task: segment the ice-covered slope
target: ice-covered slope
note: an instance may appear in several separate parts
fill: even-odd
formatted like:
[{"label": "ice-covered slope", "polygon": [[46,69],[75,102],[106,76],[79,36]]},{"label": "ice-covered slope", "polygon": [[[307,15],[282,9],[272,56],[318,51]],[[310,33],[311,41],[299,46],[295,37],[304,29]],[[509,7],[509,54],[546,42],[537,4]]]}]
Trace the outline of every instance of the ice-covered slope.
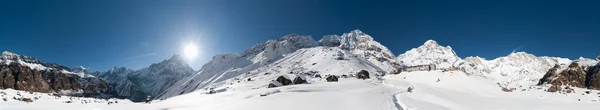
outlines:
[{"label": "ice-covered slope", "polygon": [[461,60],[450,46],[443,47],[433,40],[427,40],[423,45],[405,52],[405,53],[398,55],[397,60],[402,64],[407,66],[426,65],[432,64],[436,64],[437,68],[447,68],[451,67]]}]

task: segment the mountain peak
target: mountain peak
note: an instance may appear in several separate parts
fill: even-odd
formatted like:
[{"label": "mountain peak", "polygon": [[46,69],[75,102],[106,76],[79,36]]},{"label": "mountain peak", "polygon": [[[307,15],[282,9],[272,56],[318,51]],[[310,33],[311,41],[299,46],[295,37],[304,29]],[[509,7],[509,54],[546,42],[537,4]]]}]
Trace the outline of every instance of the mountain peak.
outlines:
[{"label": "mountain peak", "polygon": [[419,48],[414,48],[402,54],[398,55],[398,61],[399,61],[405,65],[410,66],[421,65],[436,64],[437,67],[445,68],[453,66],[456,62],[458,62],[462,60],[461,58],[457,56],[453,49],[449,46],[444,47],[438,44],[436,41],[432,40],[427,40],[423,45],[418,47]]},{"label": "mountain peak", "polygon": [[422,45],[429,46],[439,46],[439,44],[434,40],[430,40],[432,39],[428,40]]},{"label": "mountain peak", "polygon": [[354,29],[356,30],[351,31],[351,33],[364,33],[358,29]]},{"label": "mountain peak", "polygon": [[170,61],[183,61],[183,57],[182,56],[178,54],[174,54],[169,60]]},{"label": "mountain peak", "polygon": [[19,55],[12,52],[6,51],[4,51],[3,53],[2,51],[2,56],[17,56]]}]

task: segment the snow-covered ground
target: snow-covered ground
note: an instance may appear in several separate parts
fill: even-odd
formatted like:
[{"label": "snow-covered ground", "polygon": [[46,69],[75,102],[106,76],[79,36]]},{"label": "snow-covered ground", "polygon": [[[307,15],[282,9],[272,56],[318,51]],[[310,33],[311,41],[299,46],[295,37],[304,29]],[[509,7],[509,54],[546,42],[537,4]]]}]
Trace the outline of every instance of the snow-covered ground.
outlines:
[{"label": "snow-covered ground", "polygon": [[[23,109],[28,110],[32,109],[39,110],[91,110],[114,109],[125,109],[131,106],[139,105],[141,104],[134,103],[128,100],[118,99],[104,99],[86,98],[80,97],[60,96],[56,96],[50,93],[43,93],[22,91],[11,89],[2,89],[0,92],[0,110],[19,110]],[[19,100],[24,98],[28,98],[34,101],[28,103]],[[108,105],[109,102],[113,103],[115,104]],[[6,99],[6,101],[3,100]]]},{"label": "snow-covered ground", "polygon": [[[327,82],[319,78],[308,79],[310,83],[272,88],[266,88],[263,81],[243,81],[216,88],[217,94],[208,94],[202,90],[178,96],[161,101],[155,101],[151,104],[132,103],[127,101],[119,100],[118,104],[108,105],[106,100],[97,100],[82,98],[73,103],[65,103],[69,98],[64,96],[60,99],[41,93],[33,96],[42,96],[39,100],[29,103],[12,100],[5,102],[0,102],[0,109],[130,109],[141,109],[198,110],[292,110],[397,110],[401,109],[408,110],[487,110],[491,109],[498,110],[530,110],[534,109],[545,110],[563,110],[567,109],[590,110],[597,109],[600,105],[599,91],[591,91],[591,94],[585,94],[585,89],[575,89],[575,93],[565,94],[545,92],[545,87],[534,86],[530,89],[505,92],[494,82],[488,79],[470,76],[458,71],[445,72],[437,71],[419,71],[386,76],[380,79],[362,80],[351,78],[343,78],[338,82]],[[16,90],[2,90],[12,97],[16,94]],[[97,101],[97,103],[82,104],[81,100]],[[406,92],[407,87],[414,87],[413,92]],[[271,77],[277,75],[266,75],[262,77]],[[28,93],[19,92],[23,95]]]},{"label": "snow-covered ground", "polygon": [[591,91],[591,94],[585,94],[586,89],[576,89],[575,93],[565,94],[546,92],[544,87],[536,86],[531,86],[533,89],[517,90],[513,92],[503,92],[501,88],[495,83],[487,79],[478,77],[468,76],[461,72],[422,71],[423,72],[416,72],[404,73],[397,75],[392,75],[384,77],[384,84],[406,90],[407,87],[412,86],[415,88],[412,93],[403,92],[397,95],[400,105],[409,110],[566,110],[570,109],[587,110],[597,110],[600,106],[600,98],[599,91]]}]

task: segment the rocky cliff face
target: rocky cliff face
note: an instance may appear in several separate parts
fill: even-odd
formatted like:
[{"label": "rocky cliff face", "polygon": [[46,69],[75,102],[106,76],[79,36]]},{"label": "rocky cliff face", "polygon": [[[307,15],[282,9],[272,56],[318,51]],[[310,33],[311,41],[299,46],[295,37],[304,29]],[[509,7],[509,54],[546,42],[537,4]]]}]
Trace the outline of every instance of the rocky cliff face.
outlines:
[{"label": "rocky cliff face", "polygon": [[[572,63],[566,67],[561,67],[559,64],[550,69],[539,81],[538,85],[548,84],[552,86],[551,88],[558,88],[559,91],[562,86],[566,86],[584,88],[595,89],[600,90],[600,79],[597,75],[599,71],[600,65],[598,64],[591,66],[587,65],[592,61],[582,62],[578,62],[584,60],[580,60]],[[557,90],[548,90],[551,92],[557,91]]]},{"label": "rocky cliff face", "polygon": [[593,89],[600,90],[600,75],[598,75],[600,72],[600,64],[597,64],[597,65],[590,67],[586,75],[586,84],[585,84],[587,88]]},{"label": "rocky cliff face", "polygon": [[73,73],[70,68],[56,64],[44,62],[31,57],[19,55],[9,52],[3,52],[3,54],[0,58],[0,89],[6,89],[10,88],[18,90],[37,92],[54,92],[66,95],[84,96],[89,97],[107,98],[115,95],[115,90],[105,81],[92,76],[81,73]]}]

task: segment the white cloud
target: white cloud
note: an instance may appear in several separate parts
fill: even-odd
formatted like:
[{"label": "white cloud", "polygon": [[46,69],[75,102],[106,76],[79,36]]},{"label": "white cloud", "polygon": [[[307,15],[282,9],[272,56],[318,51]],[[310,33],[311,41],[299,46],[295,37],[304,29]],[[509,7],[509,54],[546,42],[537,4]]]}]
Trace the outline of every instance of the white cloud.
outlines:
[{"label": "white cloud", "polygon": [[126,58],[129,59],[134,59],[146,57],[157,55],[157,53],[147,53],[149,54],[145,54],[132,57]]}]

